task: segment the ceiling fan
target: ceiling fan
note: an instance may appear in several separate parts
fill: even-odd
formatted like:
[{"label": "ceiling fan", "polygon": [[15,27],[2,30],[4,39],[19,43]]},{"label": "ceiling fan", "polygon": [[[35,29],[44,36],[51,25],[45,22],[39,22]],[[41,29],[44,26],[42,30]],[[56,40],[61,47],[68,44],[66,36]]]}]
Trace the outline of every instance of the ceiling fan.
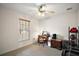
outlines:
[{"label": "ceiling fan", "polygon": [[49,7],[45,4],[41,4],[38,9],[39,14],[43,15],[44,16],[46,14],[50,14],[48,13],[52,14],[56,12],[55,11],[51,11],[46,8]]}]

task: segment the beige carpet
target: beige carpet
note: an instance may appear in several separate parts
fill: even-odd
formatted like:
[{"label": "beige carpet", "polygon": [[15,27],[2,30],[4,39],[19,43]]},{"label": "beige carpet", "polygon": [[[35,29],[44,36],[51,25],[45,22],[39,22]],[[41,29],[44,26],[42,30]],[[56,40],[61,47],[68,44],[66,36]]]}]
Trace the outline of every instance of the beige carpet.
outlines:
[{"label": "beige carpet", "polygon": [[42,47],[44,46],[37,44],[33,44],[28,46],[27,46],[20,49],[18,49],[15,51],[10,52],[2,55],[5,56],[61,56],[61,50],[55,49],[56,48],[51,48],[47,46]]}]

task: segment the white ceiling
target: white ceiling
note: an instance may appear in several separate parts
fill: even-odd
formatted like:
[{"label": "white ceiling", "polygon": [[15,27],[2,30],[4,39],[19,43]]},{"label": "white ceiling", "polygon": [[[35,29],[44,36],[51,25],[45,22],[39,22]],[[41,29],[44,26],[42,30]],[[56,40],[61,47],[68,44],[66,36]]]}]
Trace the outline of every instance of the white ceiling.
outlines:
[{"label": "white ceiling", "polygon": [[[0,5],[14,10],[22,13],[27,14],[36,18],[41,18],[43,17],[41,16],[39,16],[37,12],[38,10],[38,8],[40,4],[34,3],[2,3],[4,4],[0,4]],[[53,15],[55,14],[56,15],[69,12],[73,12],[77,11],[79,7],[78,8],[79,4],[77,3],[48,3],[46,4],[47,6],[47,10],[50,11],[55,11],[55,13],[53,14],[54,13],[50,14]],[[72,8],[72,10],[68,11],[69,10],[65,10],[68,8]],[[44,17],[50,16],[49,15],[49,14],[45,16],[43,16]]]}]

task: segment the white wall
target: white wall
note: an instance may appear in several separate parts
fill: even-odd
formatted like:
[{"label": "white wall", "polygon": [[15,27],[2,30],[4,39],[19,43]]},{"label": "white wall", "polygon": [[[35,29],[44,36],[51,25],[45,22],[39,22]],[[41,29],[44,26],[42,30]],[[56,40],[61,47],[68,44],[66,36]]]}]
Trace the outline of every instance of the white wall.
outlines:
[{"label": "white wall", "polygon": [[41,21],[40,22],[40,28],[41,32],[44,30],[48,30],[46,31],[50,32],[51,35],[55,33],[58,34],[58,38],[61,39],[68,39],[68,27],[71,26],[77,26],[77,12],[72,12],[74,13],[67,13],[59,15],[52,16],[51,18],[45,19]]},{"label": "white wall", "polygon": [[77,15],[78,21],[77,22],[79,27],[79,11],[78,9]]},{"label": "white wall", "polygon": [[37,20],[30,18],[32,19],[28,18],[31,20],[31,28],[30,26],[31,31],[31,35],[30,40],[21,42],[18,42],[19,36],[19,18],[23,16],[26,16],[27,19],[28,16],[21,13],[16,12],[12,10],[5,8],[1,6],[0,7],[0,54],[2,54],[9,51],[22,47],[29,44],[33,43],[33,37],[35,34],[36,32],[37,34],[38,28],[37,30],[38,26],[38,21],[35,21]]}]

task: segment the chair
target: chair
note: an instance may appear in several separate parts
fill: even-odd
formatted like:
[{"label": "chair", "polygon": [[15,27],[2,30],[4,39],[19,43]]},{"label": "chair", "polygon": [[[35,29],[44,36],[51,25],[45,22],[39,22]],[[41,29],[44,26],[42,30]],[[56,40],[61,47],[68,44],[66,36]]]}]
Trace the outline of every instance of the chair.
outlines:
[{"label": "chair", "polygon": [[62,44],[62,54],[60,55],[65,56],[79,56],[79,45],[77,46],[75,46],[71,45],[73,46],[69,45],[69,41],[63,41]]},{"label": "chair", "polygon": [[38,35],[38,42],[39,44],[43,44],[43,46],[48,43],[48,36],[46,35]]}]

